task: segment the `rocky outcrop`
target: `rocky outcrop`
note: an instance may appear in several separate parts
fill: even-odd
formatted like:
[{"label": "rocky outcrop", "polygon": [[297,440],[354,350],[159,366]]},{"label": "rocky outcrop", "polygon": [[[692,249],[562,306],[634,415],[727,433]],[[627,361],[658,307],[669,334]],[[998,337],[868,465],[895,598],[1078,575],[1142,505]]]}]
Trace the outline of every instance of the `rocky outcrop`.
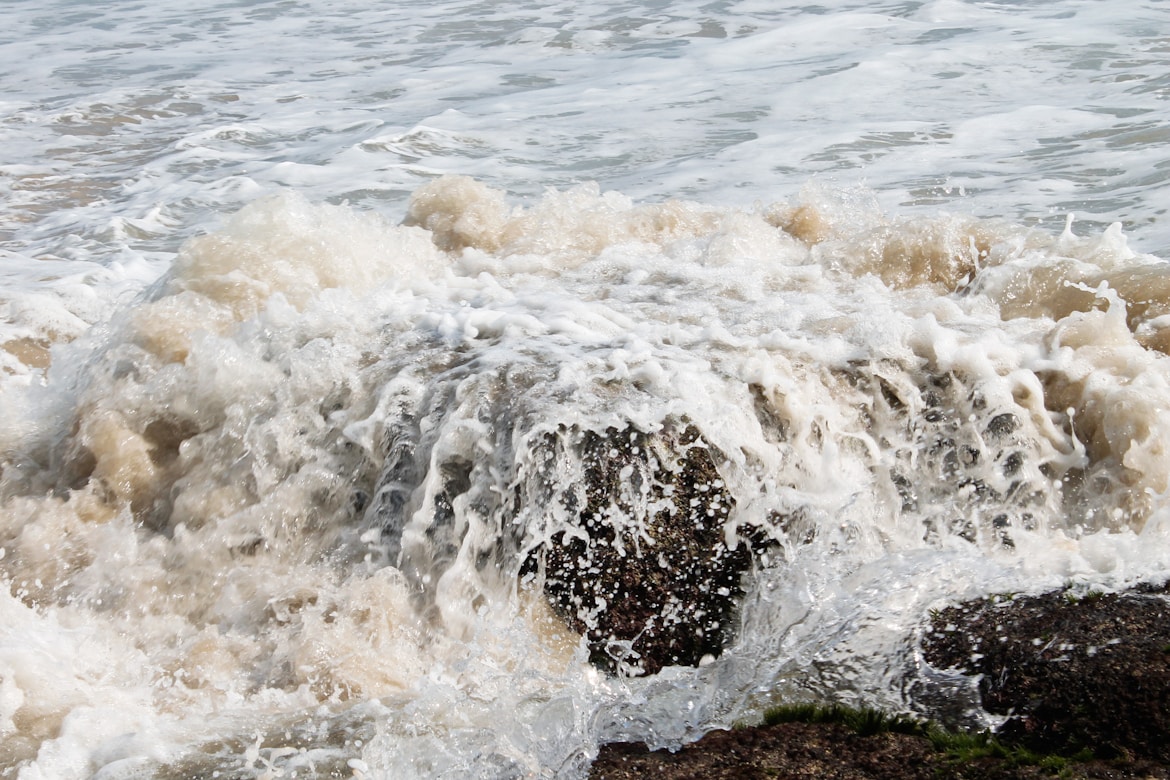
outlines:
[{"label": "rocky outcrop", "polygon": [[590,771],[590,780],[740,780],[994,780],[1027,780],[1056,777],[1077,780],[1167,780],[1170,770],[1162,763],[1141,759],[1121,761],[1071,760],[1019,752],[1010,749],[962,751],[939,746],[929,736],[890,732],[871,734],[860,733],[842,724],[791,722],[714,732],[674,753],[668,750],[651,751],[641,745],[613,744],[604,746]]},{"label": "rocky outcrop", "polygon": [[717,657],[731,637],[742,578],[756,554],[767,546],[766,537],[758,531],[741,540],[725,528],[735,504],[719,470],[723,458],[691,423],[668,423],[660,432],[646,433],[632,427],[607,429],[604,433],[574,429],[550,440],[544,456],[549,464],[562,460],[568,447],[583,469],[573,484],[550,486],[549,494],[559,505],[563,527],[529,556],[528,572],[539,572],[547,598],[569,625],[587,638],[593,663],[609,671],[629,675],[653,674],[668,665],[698,665],[707,657]]},{"label": "rocky outcrop", "polygon": [[982,706],[989,712],[1009,716],[997,732],[999,739],[1035,750],[1071,755],[1086,750],[1102,758],[1133,756],[1170,764],[1170,608],[1165,587],[1117,594],[1053,592],[1033,597],[996,597],[950,607],[933,616],[931,630],[922,643],[926,660],[937,668],[952,668],[978,677]]},{"label": "rocky outcrop", "polygon": [[977,677],[983,708],[1008,717],[995,735],[954,733],[926,723],[905,733],[860,731],[840,722],[780,722],[713,733],[675,752],[622,743],[603,746],[589,776],[594,780],[760,778],[987,778],[1170,778],[1170,619],[1166,586],[1139,588],[1120,594],[1054,592],[1032,597],[997,596],[950,607],[930,615],[923,643],[924,658],[934,667]]}]

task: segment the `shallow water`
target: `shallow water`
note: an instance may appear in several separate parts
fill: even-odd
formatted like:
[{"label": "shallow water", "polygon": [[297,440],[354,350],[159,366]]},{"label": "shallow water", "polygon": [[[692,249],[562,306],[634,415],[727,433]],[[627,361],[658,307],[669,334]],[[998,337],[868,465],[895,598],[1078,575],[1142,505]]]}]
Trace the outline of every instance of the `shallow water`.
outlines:
[{"label": "shallow water", "polygon": [[[920,712],[946,677],[921,667],[914,634],[927,611],[956,598],[1067,585],[1110,588],[1167,577],[1170,371],[1170,234],[1163,223],[1166,13],[1155,4],[830,3],[783,11],[750,2],[495,6],[471,3],[241,2],[213,4],[197,18],[170,4],[15,3],[2,36],[4,233],[0,312],[0,776],[121,778],[207,776],[582,777],[601,742],[626,738],[673,746],[783,699],[816,697]],[[589,468],[582,432],[674,430],[692,425],[717,463],[728,542],[761,534],[773,543],[748,574],[733,641],[717,659],[644,677],[609,677],[588,662],[589,648],[546,603],[524,557],[573,533],[576,492]],[[611,506],[606,521],[639,534],[652,507],[627,496]]]}]

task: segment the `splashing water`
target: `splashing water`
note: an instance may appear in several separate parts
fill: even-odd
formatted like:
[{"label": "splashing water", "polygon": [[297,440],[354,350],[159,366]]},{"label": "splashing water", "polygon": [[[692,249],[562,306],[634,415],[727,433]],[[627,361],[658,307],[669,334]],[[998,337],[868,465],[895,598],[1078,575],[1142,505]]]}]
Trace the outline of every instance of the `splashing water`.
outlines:
[{"label": "splashing water", "polygon": [[[9,630],[0,641],[0,764],[25,777],[338,776],[435,777],[581,776],[601,741],[629,738],[667,745],[750,716],[778,697],[829,697],[900,709],[915,708],[916,629],[928,608],[965,595],[1087,581],[1113,587],[1166,573],[1170,278],[1160,260],[1131,252],[1117,228],[1090,239],[959,217],[889,218],[861,192],[809,187],[799,201],[739,210],[679,201],[640,204],[590,185],[549,193],[526,209],[476,180],[447,176],[415,192],[401,226],[362,211],[283,195],[246,206],[223,230],[189,241],[168,274],[97,329],[26,362],[46,380],[4,385],[0,611]],[[546,597],[531,556],[581,534],[582,505],[649,557],[663,544],[649,517],[678,512],[668,497],[687,488],[714,496],[710,516],[730,550],[760,538],[723,651],[643,677],[613,676],[596,667],[566,605]],[[591,495],[615,430],[642,435],[606,489]],[[708,476],[696,488],[670,447],[702,446]]]},{"label": "splashing water", "polygon": [[215,0],[193,14],[181,4],[9,0],[0,38],[0,680],[0,778],[583,777],[601,742],[629,738],[672,747],[786,699],[824,699],[918,713],[967,705],[971,686],[923,664],[916,637],[929,610],[964,597],[1075,584],[1105,589],[1167,577],[1167,356],[1170,350],[1170,287],[1166,257],[1167,12],[1159,2],[824,1],[799,7],[754,2],[522,3]]}]

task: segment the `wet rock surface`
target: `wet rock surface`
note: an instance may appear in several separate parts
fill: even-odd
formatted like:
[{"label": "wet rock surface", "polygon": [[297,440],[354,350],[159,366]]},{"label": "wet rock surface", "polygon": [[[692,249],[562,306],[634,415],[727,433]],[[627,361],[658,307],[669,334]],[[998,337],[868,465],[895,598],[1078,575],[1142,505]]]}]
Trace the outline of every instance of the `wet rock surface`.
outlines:
[{"label": "wet rock surface", "polygon": [[586,637],[594,664],[611,672],[631,675],[652,674],[669,665],[699,665],[706,656],[718,656],[733,634],[734,614],[742,591],[741,580],[756,554],[768,547],[763,533],[748,531],[746,541],[733,532],[734,546],[729,545],[726,525],[735,504],[718,469],[723,456],[706,442],[694,426],[681,423],[650,434],[629,427],[604,431],[570,431],[548,448],[547,459],[558,460],[560,448],[571,447],[584,465],[580,481],[550,487],[551,498],[560,505],[568,527],[530,555],[528,569],[541,574],[545,595],[569,626]]},{"label": "wet rock surface", "polygon": [[787,723],[714,732],[674,753],[667,750],[649,751],[642,745],[612,744],[603,747],[589,774],[590,780],[634,780],[653,777],[657,780],[779,780],[805,778],[840,780],[1011,780],[1060,777],[1091,780],[1156,779],[1170,778],[1167,768],[1155,762],[1138,760],[1123,763],[1100,761],[1068,762],[1059,765],[1021,764],[1017,759],[998,757],[963,758],[936,748],[927,737],[895,733],[861,735],[840,724]]},{"label": "wet rock surface", "polygon": [[891,734],[860,736],[843,726],[834,724],[787,723],[778,725],[715,732],[675,753],[664,751],[651,752],[640,746],[624,745],[606,745],[593,767],[590,777],[596,780],[632,780],[636,778],[699,778],[749,780],[784,777],[833,778],[888,778],[892,780],[935,777],[931,761],[933,751],[926,740]]},{"label": "wet rock surface", "polygon": [[837,723],[782,723],[715,732],[675,752],[628,744],[604,745],[589,775],[594,780],[709,778],[1170,778],[1170,605],[1167,586],[1139,588],[1120,594],[1054,592],[1030,597],[999,596],[970,602],[932,613],[923,643],[924,657],[932,666],[978,677],[982,704],[988,711],[1009,716],[994,736],[999,752],[965,753],[944,747],[924,734],[883,733],[864,735]]},{"label": "wet rock surface", "polygon": [[937,668],[954,668],[970,675],[979,675],[979,689],[983,707],[990,712],[1009,716],[998,732],[999,738],[1034,749],[1069,754],[1088,749],[1101,758],[1133,756],[1170,763],[1170,607],[1165,586],[1120,594],[1054,592],[1032,597],[996,597],[951,607],[935,615],[923,646],[925,659]]}]

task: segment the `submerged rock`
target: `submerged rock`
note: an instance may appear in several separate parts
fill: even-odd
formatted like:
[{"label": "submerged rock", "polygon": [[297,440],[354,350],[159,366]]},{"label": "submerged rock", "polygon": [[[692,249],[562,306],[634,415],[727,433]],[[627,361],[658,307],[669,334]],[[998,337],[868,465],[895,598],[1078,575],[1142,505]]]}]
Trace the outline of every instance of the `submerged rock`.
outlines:
[{"label": "submerged rock", "polygon": [[[586,637],[594,664],[609,671],[631,675],[652,674],[669,665],[700,665],[705,658],[718,656],[734,634],[734,619],[743,575],[768,542],[758,529],[741,538],[728,525],[735,503],[718,469],[723,456],[705,441],[697,427],[683,423],[652,433],[611,427],[603,433],[568,428],[549,440],[544,456],[548,465],[564,460],[569,451],[582,468],[576,479],[547,486],[561,526],[528,555],[526,573],[537,576],[549,601],[572,628]],[[564,471],[549,467],[547,471],[565,477]]]}]

